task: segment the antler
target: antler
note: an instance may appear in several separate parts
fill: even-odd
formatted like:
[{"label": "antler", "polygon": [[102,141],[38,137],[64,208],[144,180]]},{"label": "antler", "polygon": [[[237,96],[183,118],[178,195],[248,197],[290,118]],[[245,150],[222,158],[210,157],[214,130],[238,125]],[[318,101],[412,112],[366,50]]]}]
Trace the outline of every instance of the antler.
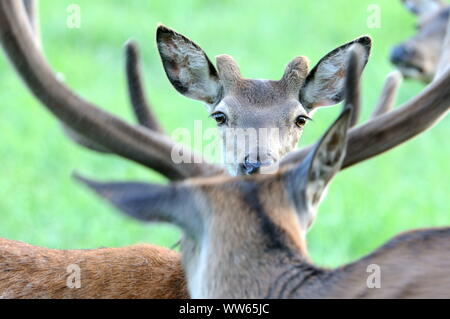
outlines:
[{"label": "antler", "polygon": [[136,41],[128,41],[125,47],[126,53],[126,71],[128,88],[130,100],[132,106],[137,120],[139,124],[159,133],[165,133],[159,122],[156,118],[145,94],[141,71],[139,50]]},{"label": "antler", "polygon": [[441,53],[437,67],[436,76],[435,74],[434,80],[438,79],[449,67],[450,65],[450,18],[447,25],[446,34],[442,47]]},{"label": "antler", "polygon": [[[425,88],[420,94],[396,109],[372,119],[365,123],[350,130],[348,144],[347,153],[342,168],[346,168],[353,165],[382,153],[403,143],[430,128],[448,113],[450,105],[450,67],[443,75]],[[308,146],[297,151],[292,152],[282,159],[281,165],[295,163],[302,160],[309,152],[312,146]]]},{"label": "antler", "polygon": [[[142,127],[129,125],[115,116],[104,111],[75,93],[57,79],[33,39],[33,35],[28,23],[23,5],[20,1],[8,0],[1,0],[0,5],[0,38],[4,49],[16,69],[30,89],[43,105],[68,127],[75,132],[111,152],[155,170],[170,179],[181,179],[189,177],[214,174],[223,171],[220,167],[206,163],[204,159],[190,150],[172,141],[168,136]],[[177,149],[183,157],[192,159],[191,163],[174,163],[171,156],[173,149]]]},{"label": "antler", "polygon": [[380,97],[371,115],[371,118],[374,118],[390,111],[393,107],[395,105],[398,89],[403,79],[402,74],[398,71],[394,71],[387,75]]},{"label": "antler", "polygon": [[37,0],[23,0],[23,2],[29,21],[30,25],[32,29],[36,40],[38,44],[39,47],[40,45],[40,36],[39,25],[39,21],[37,13],[37,9],[38,5]]}]

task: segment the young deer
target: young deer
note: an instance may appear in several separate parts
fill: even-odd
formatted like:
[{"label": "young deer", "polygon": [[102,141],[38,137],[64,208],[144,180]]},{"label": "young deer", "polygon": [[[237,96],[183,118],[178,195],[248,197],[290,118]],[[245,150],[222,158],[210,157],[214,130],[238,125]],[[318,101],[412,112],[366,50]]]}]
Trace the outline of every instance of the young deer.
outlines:
[{"label": "young deer", "polygon": [[[0,239],[0,298],[75,298],[79,299],[108,298],[128,298],[187,298],[188,296],[183,272],[180,261],[179,254],[171,250],[147,244],[143,244],[120,248],[106,248],[87,250],[57,250],[38,247],[15,241]],[[70,277],[74,272],[72,266],[79,268],[79,286],[75,286]]]},{"label": "young deer", "polygon": [[402,2],[407,9],[418,17],[417,30],[416,34],[402,43],[398,44],[391,50],[390,59],[393,64],[402,72],[403,76],[428,83],[435,77],[438,72],[443,72],[450,63],[449,57],[450,43],[446,38],[447,30],[449,21],[450,5],[440,0],[402,0]]},{"label": "young deer", "polygon": [[[164,132],[152,113],[144,93],[137,49],[132,41],[126,47],[128,89],[131,101],[140,125],[131,125],[81,97],[58,79],[43,55],[36,40],[37,29],[32,29],[21,2],[13,0],[1,0],[0,5],[0,40],[5,52],[28,88],[49,112],[70,129],[72,134],[81,145],[97,151],[109,152],[152,169],[173,181],[196,177],[216,175],[218,179],[224,172],[221,166],[209,163],[187,148],[182,150],[194,159],[191,163],[174,164],[170,152],[177,146]],[[345,168],[380,154],[399,145],[430,128],[448,113],[450,102],[450,93],[447,89],[450,85],[450,71],[438,79],[417,96],[391,112],[393,97],[399,78],[395,74],[388,77],[384,92],[371,120],[349,131],[348,150],[341,168]],[[20,279],[16,276],[9,277],[3,287],[9,287],[33,279],[33,271],[28,271],[19,255],[9,254],[7,271],[11,274],[13,268],[17,270],[24,279]],[[305,147],[288,155],[282,159],[281,164],[294,164],[302,160],[312,147]],[[149,269],[142,269],[146,276],[162,276],[161,268]],[[165,291],[162,296],[179,295],[179,285],[164,287],[175,291]],[[129,248],[115,250],[117,259],[121,259],[120,253],[126,255]],[[35,288],[27,296],[31,298],[44,293]],[[139,288],[143,291],[149,287],[154,287],[154,296],[161,292],[159,287],[149,286]],[[171,268],[173,261],[169,254],[164,267]],[[14,245],[8,244],[1,254],[7,254],[7,250],[15,249]],[[66,269],[67,265],[63,259],[57,259],[63,264],[57,269]],[[61,280],[58,284],[50,285],[47,288],[61,287]],[[49,290],[44,295],[55,295],[55,291]],[[121,294],[116,295],[108,294],[109,298],[119,298]],[[133,193],[135,189],[132,184],[127,193]],[[151,247],[147,258],[152,259]],[[28,261],[39,263],[38,259],[32,260]],[[63,255],[67,253],[60,250],[59,254]],[[356,93],[347,90],[346,94]],[[5,269],[0,266],[0,273]],[[37,251],[42,248],[34,247]]]},{"label": "young deer", "polygon": [[[345,69],[349,48],[354,44],[361,44],[364,48],[364,67],[367,62],[371,47],[371,39],[365,36],[338,47],[323,57],[312,70],[308,73],[308,60],[302,56],[294,58],[286,67],[283,77],[278,81],[243,78],[236,62],[228,55],[220,55],[216,57],[217,70],[202,49],[196,44],[182,35],[160,24],[157,30],[157,45],[167,75],[174,88],[184,96],[204,102],[210,115],[217,123],[222,141],[224,161],[231,175],[248,175],[259,172],[262,166],[268,166],[278,161],[283,156],[295,148],[300,138],[304,126],[313,112],[319,107],[332,105],[341,102],[344,96]],[[276,129],[277,134],[260,134],[261,129],[267,130]],[[236,134],[230,134],[237,129]],[[249,136],[248,142],[244,137]]]},{"label": "young deer", "polygon": [[[353,102],[347,101],[348,106],[301,163],[272,175],[192,179],[167,186],[141,183],[99,183],[79,177],[77,178],[126,214],[143,221],[163,221],[175,224],[183,230],[185,237],[182,247],[182,257],[190,295],[194,298],[403,298],[450,298],[450,228],[419,230],[397,236],[379,249],[356,262],[334,269],[322,269],[311,263],[308,257],[305,237],[315,218],[318,205],[332,177],[339,171],[345,157],[347,136],[351,115],[351,106],[358,104],[357,97]],[[376,288],[370,287],[368,271],[373,267],[379,270],[380,286]],[[351,61],[353,72],[357,69],[357,57],[356,52]],[[129,192],[131,186],[135,191]]]}]

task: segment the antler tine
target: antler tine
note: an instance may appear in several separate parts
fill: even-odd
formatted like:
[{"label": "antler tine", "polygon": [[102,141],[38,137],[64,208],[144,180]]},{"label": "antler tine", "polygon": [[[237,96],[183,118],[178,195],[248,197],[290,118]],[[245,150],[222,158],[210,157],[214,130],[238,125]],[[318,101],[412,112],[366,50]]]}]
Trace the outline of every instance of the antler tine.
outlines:
[{"label": "antler tine", "polygon": [[128,90],[131,103],[137,120],[139,124],[159,133],[165,133],[159,122],[156,118],[145,94],[143,83],[143,78],[141,72],[141,65],[138,45],[134,40],[130,40],[125,44],[126,62],[126,70]]},{"label": "antler tine", "polygon": [[96,143],[90,139],[83,135],[75,131],[68,126],[62,123],[61,124],[62,129],[64,133],[64,134],[77,144],[86,148],[92,151],[108,154],[111,153],[109,150]]},{"label": "antler tine", "polygon": [[[176,144],[166,136],[141,127],[133,127],[115,116],[104,111],[77,95],[57,79],[38,48],[34,40],[21,2],[13,0],[1,0],[0,5],[0,37],[3,47],[16,69],[35,96],[60,120],[71,129],[116,154],[141,164],[157,171],[170,179],[182,179],[188,177],[217,173],[221,169],[214,165],[207,164],[204,159],[185,148]],[[174,147],[186,158],[192,159],[191,163],[174,163],[171,157]]]},{"label": "antler tine", "polygon": [[[403,143],[430,128],[448,113],[450,105],[450,68],[440,78],[432,83],[418,95],[398,108],[390,112],[372,119],[364,124],[350,130],[348,144],[347,153],[342,168],[346,168],[382,153]],[[312,146],[308,146],[297,151],[289,153],[281,162],[281,165],[300,162],[307,155]]]},{"label": "antler tine", "polygon": [[36,41],[39,47],[41,46],[40,38],[39,21],[37,13],[38,1],[39,0],[23,0],[23,3],[28,16],[29,22],[34,34],[35,38]]},{"label": "antler tine", "polygon": [[364,54],[363,49],[361,45],[354,45],[350,53],[348,63],[346,80],[345,87],[345,96],[346,94],[344,105],[345,109],[349,108],[352,109],[352,117],[350,121],[350,127],[356,125],[359,118],[361,106],[360,97],[360,79],[363,67],[363,62]]},{"label": "antler tine", "polygon": [[398,91],[398,89],[402,81],[403,77],[399,71],[393,71],[387,76],[381,93],[378,102],[371,115],[371,119],[377,117],[388,112],[392,109],[395,104]]},{"label": "antler tine", "polygon": [[437,71],[435,76],[433,80],[435,81],[437,79],[446,71],[447,71],[450,66],[450,18],[447,25],[445,40],[444,38],[444,42],[442,45],[442,51],[437,68]]}]

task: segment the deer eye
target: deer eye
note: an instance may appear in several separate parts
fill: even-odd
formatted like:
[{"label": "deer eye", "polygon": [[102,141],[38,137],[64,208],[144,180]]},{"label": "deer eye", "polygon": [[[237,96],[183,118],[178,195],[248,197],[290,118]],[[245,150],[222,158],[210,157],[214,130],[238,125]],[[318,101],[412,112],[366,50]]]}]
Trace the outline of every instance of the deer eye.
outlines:
[{"label": "deer eye", "polygon": [[227,119],[226,115],[224,113],[220,112],[216,112],[216,113],[211,114],[211,117],[216,121],[218,125],[222,125],[226,123]]},{"label": "deer eye", "polygon": [[299,116],[295,119],[295,125],[300,128],[301,128],[305,125],[308,120],[312,120],[308,117],[303,115]]}]

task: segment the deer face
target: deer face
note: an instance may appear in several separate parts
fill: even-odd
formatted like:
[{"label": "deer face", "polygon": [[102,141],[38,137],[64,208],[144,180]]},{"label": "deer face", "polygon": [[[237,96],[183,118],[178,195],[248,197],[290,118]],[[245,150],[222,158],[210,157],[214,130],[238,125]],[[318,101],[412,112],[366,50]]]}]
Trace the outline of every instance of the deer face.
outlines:
[{"label": "deer face", "polygon": [[448,23],[450,8],[440,1],[432,0],[420,0],[416,1],[408,0],[402,1],[406,8],[414,14],[418,16],[419,21],[417,25],[417,31],[415,35],[402,43],[396,46],[391,50],[390,59],[393,64],[401,71],[404,77],[419,80],[427,83],[431,81],[434,77],[441,53]]},{"label": "deer face", "polygon": [[216,68],[198,45],[180,34],[163,26],[159,26],[157,33],[157,44],[166,73],[171,83],[182,95],[205,102],[209,114],[217,123],[223,147],[223,159],[231,175],[248,175],[260,172],[265,168],[277,162],[284,155],[295,148],[300,138],[305,125],[316,108],[336,104],[343,100],[346,63],[350,47],[355,43],[362,44],[365,50],[364,65],[366,64],[370,51],[371,41],[369,37],[363,37],[337,48],[328,54],[308,73],[308,60],[304,57],[297,57],[288,64],[281,79],[277,81],[243,78],[236,62],[229,55],[221,55],[216,58]]},{"label": "deer face", "polygon": [[[225,158],[229,171],[233,175],[241,175],[255,173],[275,163],[284,155],[295,147],[299,140],[306,123],[310,118],[306,109],[298,99],[298,87],[291,89],[286,80],[276,81],[243,79],[239,78],[234,82],[230,83],[226,90],[227,94],[212,110],[213,118],[219,116],[218,127],[222,141]],[[298,57],[285,71],[294,73],[299,77],[292,80],[298,84],[302,84],[306,76],[306,60]],[[219,60],[226,58],[222,56]],[[232,60],[227,56],[228,61]]]},{"label": "deer face", "polygon": [[286,270],[287,265],[307,259],[305,235],[315,218],[318,205],[329,182],[339,169],[344,158],[346,145],[346,133],[349,125],[351,112],[346,109],[301,164],[272,175],[260,175],[249,177],[216,177],[187,180],[182,183],[166,186],[137,183],[98,183],[82,179],[89,186],[124,212],[138,219],[148,221],[167,221],[179,226],[186,234],[182,249],[183,261],[191,296],[195,298],[260,298],[267,294],[277,283],[279,278]]}]

